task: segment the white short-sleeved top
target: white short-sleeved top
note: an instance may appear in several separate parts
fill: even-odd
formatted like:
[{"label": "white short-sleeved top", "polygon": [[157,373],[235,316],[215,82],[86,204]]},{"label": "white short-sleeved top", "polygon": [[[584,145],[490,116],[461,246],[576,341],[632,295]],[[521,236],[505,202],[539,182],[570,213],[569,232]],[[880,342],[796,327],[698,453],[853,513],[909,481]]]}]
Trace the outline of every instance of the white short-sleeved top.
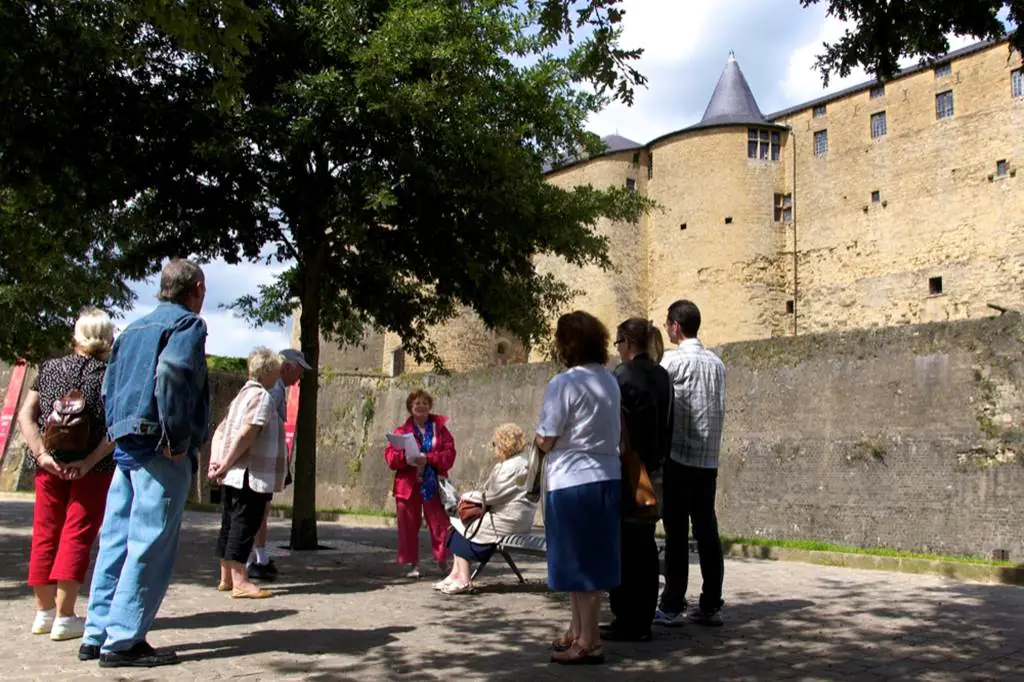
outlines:
[{"label": "white short-sleeved top", "polygon": [[548,383],[541,411],[538,432],[542,437],[557,437],[554,447],[544,458],[545,482],[547,491],[563,489],[595,482],[621,479],[619,452],[620,430],[620,393],[617,381],[613,374],[601,365],[591,364],[574,367],[556,376]]}]

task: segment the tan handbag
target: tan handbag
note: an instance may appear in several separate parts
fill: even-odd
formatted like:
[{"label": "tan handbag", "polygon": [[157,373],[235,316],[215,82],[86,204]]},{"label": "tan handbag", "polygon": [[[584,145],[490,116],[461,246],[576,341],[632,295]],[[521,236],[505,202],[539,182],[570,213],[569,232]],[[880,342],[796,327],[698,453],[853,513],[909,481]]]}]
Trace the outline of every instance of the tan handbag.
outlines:
[{"label": "tan handbag", "polygon": [[622,508],[623,518],[630,521],[643,521],[656,522],[659,517],[658,497],[651,479],[641,459],[632,446],[624,417],[620,415],[622,426],[621,433],[620,458],[622,474]]}]

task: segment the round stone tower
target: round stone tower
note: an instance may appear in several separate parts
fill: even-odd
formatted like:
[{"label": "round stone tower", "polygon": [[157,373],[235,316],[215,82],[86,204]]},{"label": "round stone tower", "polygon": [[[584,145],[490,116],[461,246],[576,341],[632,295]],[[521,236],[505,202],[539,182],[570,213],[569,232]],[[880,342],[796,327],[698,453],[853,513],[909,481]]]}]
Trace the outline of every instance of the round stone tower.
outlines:
[{"label": "round stone tower", "polygon": [[762,338],[784,332],[786,320],[785,269],[779,256],[792,207],[785,181],[787,166],[787,129],[764,118],[734,56],[730,56],[700,123],[649,142],[650,178],[647,183],[648,194],[664,208],[649,215],[651,298],[649,316],[661,324],[672,301],[685,297],[697,303],[702,313],[701,337],[711,345],[726,337],[731,340]]}]

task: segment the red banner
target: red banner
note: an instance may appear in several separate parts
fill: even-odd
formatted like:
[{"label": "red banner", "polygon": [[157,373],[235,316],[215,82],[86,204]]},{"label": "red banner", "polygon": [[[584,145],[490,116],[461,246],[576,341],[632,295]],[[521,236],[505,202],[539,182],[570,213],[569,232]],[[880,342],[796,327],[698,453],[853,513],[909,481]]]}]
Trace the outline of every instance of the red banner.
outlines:
[{"label": "red banner", "polygon": [[20,363],[14,366],[9,382],[2,410],[0,414],[0,462],[2,462],[6,453],[8,442],[13,431],[13,425],[27,370],[26,364]]},{"label": "red banner", "polygon": [[300,384],[296,383],[288,388],[288,394],[286,406],[285,438],[289,461],[291,461],[297,419],[300,388]]}]

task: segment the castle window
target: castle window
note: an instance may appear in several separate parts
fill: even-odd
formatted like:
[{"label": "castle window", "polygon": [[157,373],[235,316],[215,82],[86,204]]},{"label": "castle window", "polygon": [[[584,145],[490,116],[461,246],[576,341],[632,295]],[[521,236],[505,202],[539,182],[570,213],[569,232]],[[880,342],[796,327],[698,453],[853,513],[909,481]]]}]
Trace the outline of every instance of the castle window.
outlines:
[{"label": "castle window", "polygon": [[398,347],[391,352],[391,359],[390,376],[399,376],[404,373],[405,357],[403,347]]},{"label": "castle window", "polygon": [[885,110],[871,115],[870,123],[871,127],[871,137],[874,139],[881,138],[887,134],[887,122]]},{"label": "castle window", "polygon": [[687,229],[687,222],[686,224],[685,222],[680,224],[679,228],[681,231]]},{"label": "castle window", "polygon": [[871,192],[871,199],[872,203],[879,203],[880,201],[880,192],[879,190],[875,190]]},{"label": "castle window", "polygon": [[726,216],[724,220],[725,224],[732,224],[733,220],[734,219],[730,216]]},{"label": "castle window", "polygon": [[814,118],[818,118],[822,117],[826,115],[826,105],[822,104],[814,106],[813,110],[813,114],[812,114]]},{"label": "castle window", "polygon": [[820,157],[826,155],[828,150],[828,135],[827,130],[821,130],[814,133],[814,155]]},{"label": "castle window", "polygon": [[780,157],[781,141],[781,133],[751,128],[748,131],[748,158],[754,159],[778,161]]},{"label": "castle window", "polygon": [[1015,98],[1024,96],[1024,68],[1019,68],[1011,72],[1011,96]]},{"label": "castle window", "polygon": [[1006,177],[1008,170],[1008,165],[1006,160],[998,160],[996,166],[996,177]]},{"label": "castle window", "polygon": [[787,300],[785,306],[787,314],[793,314],[795,309],[795,305],[794,300]]},{"label": "castle window", "polygon": [[632,163],[634,166],[638,166],[640,162],[640,152],[634,152],[632,159]]},{"label": "castle window", "polygon": [[648,156],[647,163],[648,179],[651,179],[653,176],[653,151]]},{"label": "castle window", "polygon": [[636,187],[636,183],[635,179],[631,178],[626,178],[626,187],[629,192],[634,192]]},{"label": "castle window", "polygon": [[792,195],[776,193],[774,196],[774,218],[775,222],[781,222],[788,223],[792,222]]},{"label": "castle window", "polygon": [[870,89],[869,98],[872,99],[876,99],[885,96],[885,85],[876,85]]},{"label": "castle window", "polygon": [[936,119],[942,119],[952,117],[954,113],[954,102],[952,89],[935,95],[936,105]]},{"label": "castle window", "polygon": [[938,277],[933,277],[929,278],[928,282],[929,286],[929,294],[935,296],[943,293],[943,286],[942,277],[940,276]]},{"label": "castle window", "polygon": [[935,78],[942,78],[951,75],[952,71],[952,67],[951,62],[947,62],[936,66],[934,70]]}]

